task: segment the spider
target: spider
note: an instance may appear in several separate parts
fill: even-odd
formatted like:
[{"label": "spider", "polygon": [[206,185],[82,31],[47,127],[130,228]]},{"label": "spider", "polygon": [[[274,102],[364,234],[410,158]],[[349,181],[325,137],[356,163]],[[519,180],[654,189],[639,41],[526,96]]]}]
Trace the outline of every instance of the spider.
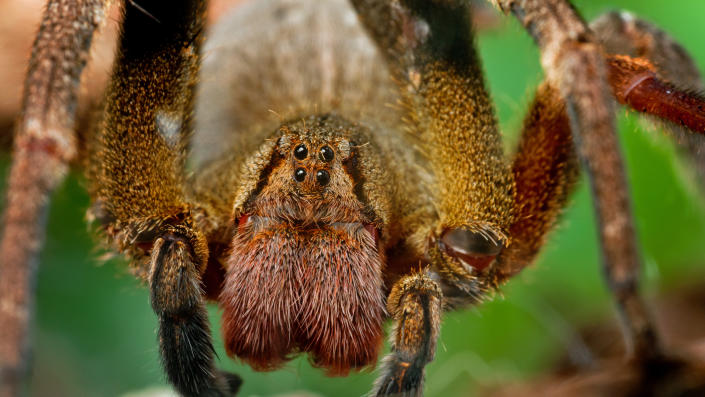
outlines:
[{"label": "spider", "polygon": [[[182,395],[233,395],[241,385],[238,376],[217,370],[204,301],[216,300],[223,312],[223,332],[227,352],[259,370],[276,369],[298,352],[308,354],[313,364],[336,376],[375,364],[380,353],[383,320],[392,319],[391,346],[372,393],[378,395],[421,395],[425,365],[434,358],[442,311],[476,304],[533,261],[575,184],[580,156],[591,179],[600,229],[606,276],[623,319],[626,341],[636,362],[654,365],[672,360],[662,348],[638,290],[637,275],[640,265],[614,127],[612,95],[632,108],[704,132],[703,99],[664,80],[692,87],[698,79],[686,52],[653,27],[612,13],[588,27],[566,0],[495,0],[496,7],[517,17],[540,45],[546,80],[536,92],[515,157],[506,158],[474,47],[468,2],[459,0],[352,0],[360,25],[341,1],[315,2],[260,1],[247,7],[231,28],[249,24],[224,60],[215,54],[202,65],[207,73],[234,70],[234,86],[242,89],[225,102],[217,80],[204,80],[204,94],[193,119],[203,32],[204,1],[174,1],[167,8],[154,1],[125,2],[119,51],[98,131],[87,138],[85,160],[92,203],[89,213],[111,248],[129,255],[134,273],[149,285],[152,307],[159,320],[159,350],[167,378]],[[32,289],[15,287],[30,283],[39,245],[45,199],[77,152],[73,121],[76,87],[93,34],[109,2],[51,0],[35,45],[27,79],[23,115],[17,131],[2,244],[2,334],[3,386],[11,396],[17,389],[27,348],[25,338]],[[321,44],[307,18],[292,18],[299,5],[333,16]],[[697,136],[674,127],[698,159]],[[266,35],[275,22],[283,25],[276,35]]]}]

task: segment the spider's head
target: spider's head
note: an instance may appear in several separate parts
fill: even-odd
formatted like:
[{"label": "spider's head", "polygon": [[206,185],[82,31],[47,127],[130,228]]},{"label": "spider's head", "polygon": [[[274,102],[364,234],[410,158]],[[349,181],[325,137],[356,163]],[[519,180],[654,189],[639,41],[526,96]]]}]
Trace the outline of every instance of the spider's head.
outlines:
[{"label": "spider's head", "polygon": [[381,226],[390,205],[379,198],[384,194],[377,194],[366,187],[386,184],[378,181],[381,166],[376,162],[374,146],[369,143],[369,131],[359,125],[347,121],[336,115],[327,114],[298,120],[280,126],[274,138],[270,139],[246,164],[241,185],[235,199],[234,214],[239,227],[241,216],[258,216],[284,219],[296,223],[316,223],[359,222],[369,226],[370,231]]},{"label": "spider's head", "polygon": [[350,157],[350,143],[348,139],[328,135],[310,134],[310,130],[292,132],[289,127],[283,126],[283,135],[279,142],[279,150],[284,160],[270,179],[274,183],[290,186],[288,190],[302,197],[310,197],[317,200],[323,199],[332,192],[345,194],[344,192],[351,178],[345,173],[345,163]]},{"label": "spider's head", "polygon": [[[276,152],[273,158],[267,184],[259,195],[269,197],[275,195],[285,200],[302,202],[294,207],[300,212],[302,205],[318,209],[317,213],[284,214],[300,221],[337,221],[350,218],[350,214],[341,213],[342,206],[349,210],[359,210],[361,205],[354,192],[355,177],[350,164],[355,144],[337,117],[323,116],[281,126]],[[289,212],[290,206],[285,211]]]},{"label": "spider's head", "polygon": [[344,374],[351,368],[358,368],[374,363],[381,344],[384,303],[382,272],[383,260],[378,236],[375,210],[359,186],[363,183],[358,162],[366,158],[358,153],[354,138],[357,127],[335,116],[317,116],[280,126],[278,135],[247,165],[257,171],[250,181],[246,177],[242,189],[248,194],[236,199],[235,211],[236,229],[232,243],[226,278],[220,300],[224,311],[223,324],[227,350],[259,369],[270,369],[287,360],[293,351],[311,352],[314,362],[335,374]]}]

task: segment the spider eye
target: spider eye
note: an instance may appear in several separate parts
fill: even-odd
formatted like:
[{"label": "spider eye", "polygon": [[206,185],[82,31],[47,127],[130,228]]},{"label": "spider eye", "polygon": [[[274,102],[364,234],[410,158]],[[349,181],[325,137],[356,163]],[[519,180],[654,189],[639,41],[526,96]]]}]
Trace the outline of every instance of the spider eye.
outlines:
[{"label": "spider eye", "polygon": [[323,146],[320,150],[320,159],[323,161],[328,162],[332,161],[334,157],[334,153],[332,149],[328,146]]},{"label": "spider eye", "polygon": [[294,149],[294,155],[298,160],[302,160],[306,158],[308,154],[308,150],[306,146],[307,145],[301,144]]},{"label": "spider eye", "polygon": [[319,170],[316,175],[317,180],[320,185],[324,186],[328,184],[330,180],[330,176],[328,172],[325,170]]},{"label": "spider eye", "polygon": [[459,260],[471,270],[482,271],[489,265],[504,248],[502,244],[489,238],[482,234],[463,229],[451,229],[444,232],[441,238],[442,245],[447,254]]},{"label": "spider eye", "polygon": [[304,181],[306,176],[306,172],[305,169],[301,168],[299,168],[295,170],[294,178],[295,177],[296,182],[302,182]]}]

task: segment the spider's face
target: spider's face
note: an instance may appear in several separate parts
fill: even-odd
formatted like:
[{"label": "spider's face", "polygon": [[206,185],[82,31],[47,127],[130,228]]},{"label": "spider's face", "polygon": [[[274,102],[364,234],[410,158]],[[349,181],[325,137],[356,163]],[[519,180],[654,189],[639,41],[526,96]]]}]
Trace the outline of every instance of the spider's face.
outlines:
[{"label": "spider's face", "polygon": [[237,230],[232,243],[226,279],[220,301],[224,311],[224,331],[228,352],[241,358],[260,369],[275,368],[287,359],[292,351],[311,352],[315,363],[337,374],[375,362],[381,342],[384,301],[382,275],[383,259],[378,246],[377,232],[365,212],[365,207],[356,194],[355,154],[346,129],[323,116],[280,127],[281,134],[267,164],[260,172],[258,186],[237,218]]},{"label": "spider's face", "polygon": [[261,179],[266,178],[266,183],[255,199],[256,203],[247,211],[253,215],[286,219],[292,223],[310,223],[363,222],[360,212],[363,206],[354,191],[355,181],[354,172],[351,168],[351,142],[343,130],[337,130],[323,121],[319,125],[307,126],[305,121],[289,125],[285,124],[280,127],[281,136],[269,165],[268,175],[261,174]]},{"label": "spider's face", "polygon": [[270,177],[271,184],[288,185],[287,191],[302,197],[318,200],[323,200],[332,194],[349,195],[352,181],[351,176],[346,174],[344,165],[350,156],[350,141],[343,137],[329,136],[319,136],[308,134],[304,131],[291,131],[284,125],[284,135],[280,140],[279,152],[283,156],[283,160]]},{"label": "spider's face", "polygon": [[243,209],[237,212],[236,220],[238,236],[252,238],[265,229],[267,224],[284,224],[302,234],[316,233],[323,230],[343,230],[355,235],[357,240],[366,242],[377,251],[378,241],[378,230],[373,224],[374,210],[365,205],[366,199],[358,188],[363,181],[359,168],[359,153],[355,150],[356,142],[350,138],[350,126],[336,116],[326,115],[280,126],[281,135],[270,155],[269,162],[258,174],[258,186],[248,199]]}]

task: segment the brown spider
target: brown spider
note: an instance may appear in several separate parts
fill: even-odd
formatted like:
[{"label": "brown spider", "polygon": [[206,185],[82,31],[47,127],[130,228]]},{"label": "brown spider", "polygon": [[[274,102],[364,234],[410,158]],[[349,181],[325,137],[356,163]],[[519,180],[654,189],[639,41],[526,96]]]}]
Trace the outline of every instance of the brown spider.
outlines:
[{"label": "brown spider", "polygon": [[[90,212],[112,248],[131,256],[134,273],[149,284],[152,306],[158,317],[160,354],[168,379],[182,395],[234,395],[240,384],[239,377],[216,370],[204,301],[216,300],[223,311],[223,332],[228,353],[263,371],[276,368],[296,353],[309,353],[313,363],[336,375],[375,364],[380,351],[384,318],[393,319],[392,351],[384,360],[375,395],[421,395],[425,365],[433,359],[442,311],[476,303],[532,261],[572,190],[579,170],[573,140],[591,178],[600,229],[606,275],[624,321],[625,336],[635,361],[652,371],[675,361],[663,352],[638,292],[636,275],[640,266],[614,126],[613,96],[631,107],[705,133],[704,100],[662,79],[693,87],[699,76],[681,48],[650,25],[609,14],[588,28],[566,0],[495,0],[497,7],[518,17],[539,44],[547,77],[536,93],[515,158],[506,159],[473,44],[468,1],[456,0],[351,0],[362,22],[360,26],[342,1],[258,1],[243,8],[233,22],[212,35],[213,47],[229,47],[203,65],[205,73],[230,73],[229,78],[205,80],[196,122],[192,117],[199,70],[205,2],[175,0],[167,6],[148,0],[126,2],[119,51],[98,132],[87,138],[86,167],[93,203]],[[26,83],[23,115],[17,131],[0,255],[2,393],[16,394],[27,352],[26,332],[32,305],[31,288],[47,198],[78,151],[72,125],[77,84],[93,34],[110,2],[94,0],[50,1],[36,41]],[[700,141],[679,130],[696,158]],[[317,12],[331,15],[327,23],[315,24]],[[191,146],[192,172],[186,172],[187,147]],[[272,121],[270,109],[276,109],[279,120]]]}]

